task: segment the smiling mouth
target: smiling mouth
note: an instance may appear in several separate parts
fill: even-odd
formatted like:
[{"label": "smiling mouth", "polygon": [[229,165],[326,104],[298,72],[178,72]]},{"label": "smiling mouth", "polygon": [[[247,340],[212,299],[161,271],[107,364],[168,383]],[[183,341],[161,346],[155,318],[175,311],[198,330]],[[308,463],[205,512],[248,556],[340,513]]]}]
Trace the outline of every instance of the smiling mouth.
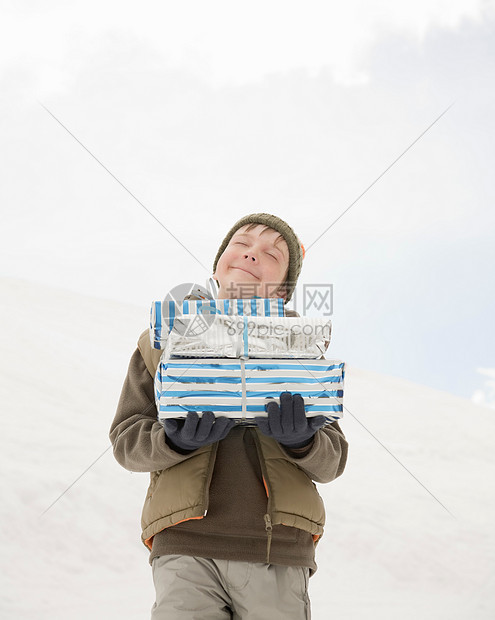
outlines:
[{"label": "smiling mouth", "polygon": [[250,272],[242,268],[237,267],[233,267],[233,268],[238,269],[244,272],[249,274],[250,275],[251,275],[257,279],[259,279],[259,278]]}]

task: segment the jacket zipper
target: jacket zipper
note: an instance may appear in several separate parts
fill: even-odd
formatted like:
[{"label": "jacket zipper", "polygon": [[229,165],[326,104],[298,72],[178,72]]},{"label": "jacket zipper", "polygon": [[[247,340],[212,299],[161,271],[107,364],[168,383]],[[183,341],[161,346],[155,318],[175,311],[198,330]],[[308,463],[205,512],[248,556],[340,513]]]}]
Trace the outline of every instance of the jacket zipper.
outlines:
[{"label": "jacket zipper", "polygon": [[266,563],[269,564],[270,562],[270,555],[272,536],[272,524],[270,515],[268,513],[264,515],[265,527],[266,532],[267,530],[267,552]]},{"label": "jacket zipper", "polygon": [[252,430],[253,433],[258,454],[258,458],[260,463],[265,490],[267,495],[267,511],[264,517],[265,530],[267,533],[267,550],[266,563],[270,564],[270,555],[272,539],[272,533],[273,529],[271,515],[271,491],[267,474],[266,467],[262,453],[260,442],[255,429]]}]

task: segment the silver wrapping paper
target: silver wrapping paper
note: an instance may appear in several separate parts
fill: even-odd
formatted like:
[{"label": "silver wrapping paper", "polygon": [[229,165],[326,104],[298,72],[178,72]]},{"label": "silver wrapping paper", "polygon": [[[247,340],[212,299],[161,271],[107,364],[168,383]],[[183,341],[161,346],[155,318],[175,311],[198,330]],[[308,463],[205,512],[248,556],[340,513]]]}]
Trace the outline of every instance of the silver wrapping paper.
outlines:
[{"label": "silver wrapping paper", "polygon": [[165,344],[163,358],[179,357],[262,358],[292,358],[315,359],[323,356],[329,345],[331,336],[331,321],[323,318],[293,317],[269,317],[216,315],[211,323],[205,325],[200,316],[190,315],[176,318],[172,329]]}]

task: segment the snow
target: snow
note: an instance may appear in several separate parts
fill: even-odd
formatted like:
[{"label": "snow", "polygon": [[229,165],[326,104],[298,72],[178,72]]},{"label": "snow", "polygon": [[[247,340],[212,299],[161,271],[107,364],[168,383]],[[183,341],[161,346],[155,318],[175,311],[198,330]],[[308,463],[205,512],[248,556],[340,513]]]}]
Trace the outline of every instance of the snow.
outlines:
[{"label": "snow", "polygon": [[484,381],[483,388],[476,389],[471,398],[474,403],[487,406],[495,410],[495,369],[491,368],[478,368],[476,372],[488,378]]},{"label": "snow", "polygon": [[[0,525],[2,533],[1,567],[4,585],[0,597],[0,617],[19,620],[85,619],[92,617],[124,620],[148,617],[155,597],[147,551],[140,541],[140,515],[149,475],[126,472],[113,458],[108,435],[131,354],[140,334],[148,325],[149,309],[82,295],[21,280],[0,277],[1,365],[0,395],[2,404]],[[426,620],[488,619],[494,617],[495,553],[494,449],[495,418],[492,409],[453,395],[403,380],[347,366],[343,428],[350,444],[348,465],[342,477],[327,485],[318,485],[327,507],[327,528],[317,550],[318,572],[310,581],[313,618],[407,620],[420,617]],[[459,363],[466,363],[459,351]]]}]

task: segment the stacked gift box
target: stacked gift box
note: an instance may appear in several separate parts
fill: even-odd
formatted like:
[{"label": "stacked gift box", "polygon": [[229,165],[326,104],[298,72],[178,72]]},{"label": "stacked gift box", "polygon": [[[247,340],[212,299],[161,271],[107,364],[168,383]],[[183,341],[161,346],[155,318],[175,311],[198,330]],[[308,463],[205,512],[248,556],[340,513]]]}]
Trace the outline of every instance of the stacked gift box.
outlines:
[{"label": "stacked gift box", "polygon": [[185,417],[188,411],[211,411],[215,414],[234,418],[237,422],[247,424],[256,416],[266,415],[265,405],[271,400],[278,400],[281,392],[299,393],[304,398],[306,414],[310,416],[323,414],[330,423],[342,417],[345,363],[339,360],[321,359],[330,342],[331,322],[325,318],[286,317],[282,299],[235,299],[174,302],[154,302],[151,309],[150,326],[150,338],[153,348],[163,350],[155,377],[155,394],[159,419]]}]

